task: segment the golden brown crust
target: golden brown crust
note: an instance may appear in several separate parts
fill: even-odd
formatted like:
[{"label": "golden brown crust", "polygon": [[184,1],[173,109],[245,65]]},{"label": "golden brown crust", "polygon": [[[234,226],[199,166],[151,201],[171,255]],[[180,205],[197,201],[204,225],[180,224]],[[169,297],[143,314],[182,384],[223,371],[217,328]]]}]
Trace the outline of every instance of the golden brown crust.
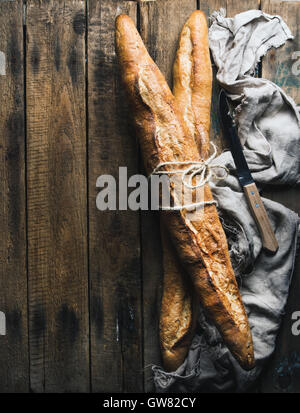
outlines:
[{"label": "golden brown crust", "polygon": [[[226,238],[216,210],[215,205],[207,205],[204,209],[200,209],[191,221],[185,210],[175,213],[163,213],[162,218],[169,231],[173,243],[182,263],[190,276],[196,291],[205,309],[219,330],[229,348],[242,366],[247,369],[252,368],[254,364],[253,348],[251,334],[247,318],[230,261]],[[140,142],[146,170],[149,175],[160,162],[173,161],[199,161],[200,157],[194,137],[187,127],[180,109],[163,76],[148,54],[146,49],[131,19],[127,16],[121,15],[116,19],[116,47],[120,65],[122,78],[132,106],[135,124]],[[204,200],[213,199],[209,187],[204,186]]]},{"label": "golden brown crust", "polygon": [[165,370],[170,371],[175,371],[184,362],[194,335],[199,306],[199,301],[196,295],[194,294],[188,279],[184,273],[177,256],[164,227],[161,228],[163,252],[164,280],[160,319],[160,335],[163,363]]},{"label": "golden brown crust", "polygon": [[[207,158],[209,150],[210,108],[211,104],[212,74],[209,52],[208,39],[208,30],[205,15],[200,11],[194,11],[182,29],[173,70],[174,85],[173,92],[188,128],[195,140],[201,157]],[[165,228],[162,229],[163,269],[164,273],[163,294],[160,318],[160,336],[164,368],[168,371],[176,370],[184,361],[195,333],[196,323],[199,307],[199,301],[192,288],[185,281],[186,277],[168,237],[165,233]]]},{"label": "golden brown crust", "polygon": [[198,10],[193,12],[183,27],[180,37],[179,44],[173,69],[173,81],[174,79],[173,93],[179,105],[180,110],[184,115],[184,119],[190,131],[193,135],[202,158],[207,158],[209,151],[210,110],[211,105],[212,83],[212,71],[209,51],[208,34],[208,29],[205,14]]}]

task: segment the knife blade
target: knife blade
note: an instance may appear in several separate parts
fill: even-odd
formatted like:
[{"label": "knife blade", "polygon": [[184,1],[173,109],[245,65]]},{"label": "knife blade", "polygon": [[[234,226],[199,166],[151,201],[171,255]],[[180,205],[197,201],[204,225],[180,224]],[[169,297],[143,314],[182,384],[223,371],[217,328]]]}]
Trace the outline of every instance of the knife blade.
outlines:
[{"label": "knife blade", "polygon": [[243,149],[231,116],[226,94],[222,89],[219,98],[219,111],[221,119],[221,123],[224,136],[228,143],[235,163],[238,178],[241,186],[245,194],[249,207],[254,218],[262,239],[263,248],[268,251],[274,253],[278,250],[278,244],[268,216],[249,168],[243,152]]}]

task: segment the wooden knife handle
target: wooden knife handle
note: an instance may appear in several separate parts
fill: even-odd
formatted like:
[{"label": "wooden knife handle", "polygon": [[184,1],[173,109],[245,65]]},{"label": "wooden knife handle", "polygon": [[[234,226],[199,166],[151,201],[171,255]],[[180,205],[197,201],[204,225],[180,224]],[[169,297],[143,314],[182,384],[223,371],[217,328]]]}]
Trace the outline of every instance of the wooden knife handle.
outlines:
[{"label": "wooden knife handle", "polygon": [[256,223],[262,238],[263,248],[271,252],[275,253],[278,249],[278,243],[277,241],[266,211],[262,201],[255,183],[253,183],[243,187],[247,200]]}]

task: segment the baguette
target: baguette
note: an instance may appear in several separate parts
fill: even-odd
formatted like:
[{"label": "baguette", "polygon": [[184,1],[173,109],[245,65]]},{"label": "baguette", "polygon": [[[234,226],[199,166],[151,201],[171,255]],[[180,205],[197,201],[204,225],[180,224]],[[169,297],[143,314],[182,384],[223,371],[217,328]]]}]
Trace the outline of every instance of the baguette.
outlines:
[{"label": "baguette", "polygon": [[160,339],[162,352],[163,366],[166,371],[175,371],[184,362],[194,336],[199,306],[199,301],[190,284],[189,280],[184,273],[173,246],[170,242],[166,229],[162,225],[161,230],[161,234],[163,250],[163,268],[164,272],[163,291],[160,319]]},{"label": "baguette", "polygon": [[[209,152],[210,113],[212,86],[212,74],[208,41],[208,30],[204,13],[195,10],[191,15],[181,31],[177,53],[173,69],[173,92],[188,129],[194,137],[201,158],[206,159]],[[187,354],[194,335],[199,307],[199,302],[189,285],[185,281],[185,275],[163,226],[162,228],[163,269],[164,273],[163,292],[160,320],[160,335],[163,363],[165,370],[174,371],[182,364]]]},{"label": "baguette", "polygon": [[208,29],[205,14],[198,10],[193,12],[185,24],[181,32],[177,53],[173,68],[173,93],[189,130],[193,136],[202,159],[207,159],[210,149],[209,137],[210,127],[210,118],[212,87],[212,70],[210,58],[208,36]]},{"label": "baguette", "polygon": [[[190,220],[186,210],[175,212],[162,213],[162,220],[168,230],[181,262],[189,274],[195,290],[204,308],[219,330],[226,344],[243,368],[248,369],[254,367],[254,361],[252,339],[247,317],[238,288],[230,260],[226,238],[215,205],[207,205],[196,213],[197,219]],[[195,138],[188,128],[181,112],[180,107],[161,73],[149,55],[131,19],[126,15],[117,16],[116,25],[116,46],[123,82],[133,109],[133,116],[143,156],[146,171],[150,175],[160,162],[188,161],[201,161]],[[204,201],[213,199],[209,188],[207,184],[204,188]],[[172,170],[170,166],[166,165],[165,170]],[[171,196],[176,196],[171,190]]]}]

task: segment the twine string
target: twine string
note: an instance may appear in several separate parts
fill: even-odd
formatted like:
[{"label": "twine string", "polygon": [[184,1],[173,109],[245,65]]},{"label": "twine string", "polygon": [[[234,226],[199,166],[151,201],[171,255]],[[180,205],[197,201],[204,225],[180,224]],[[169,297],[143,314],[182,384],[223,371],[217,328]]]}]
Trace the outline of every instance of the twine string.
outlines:
[{"label": "twine string", "polygon": [[[229,172],[228,168],[226,166],[219,164],[212,165],[211,163],[215,158],[217,154],[217,148],[215,144],[211,142],[213,149],[213,153],[209,157],[209,158],[203,161],[172,161],[162,162],[157,165],[149,176],[150,179],[152,175],[161,175],[165,174],[168,175],[181,174],[181,180],[183,185],[189,189],[193,190],[202,187],[214,178],[217,180],[223,180],[228,176]],[[207,205],[217,205],[217,201],[211,200],[213,201],[202,201],[194,203],[182,205],[178,205],[167,207],[161,207],[160,210],[178,211],[185,209],[195,208]],[[172,165],[176,166],[183,165],[189,166],[185,169],[160,170],[164,167]],[[226,173],[221,176],[217,175],[215,171],[217,169],[223,169]],[[197,182],[193,185],[193,179],[198,176]]]}]

